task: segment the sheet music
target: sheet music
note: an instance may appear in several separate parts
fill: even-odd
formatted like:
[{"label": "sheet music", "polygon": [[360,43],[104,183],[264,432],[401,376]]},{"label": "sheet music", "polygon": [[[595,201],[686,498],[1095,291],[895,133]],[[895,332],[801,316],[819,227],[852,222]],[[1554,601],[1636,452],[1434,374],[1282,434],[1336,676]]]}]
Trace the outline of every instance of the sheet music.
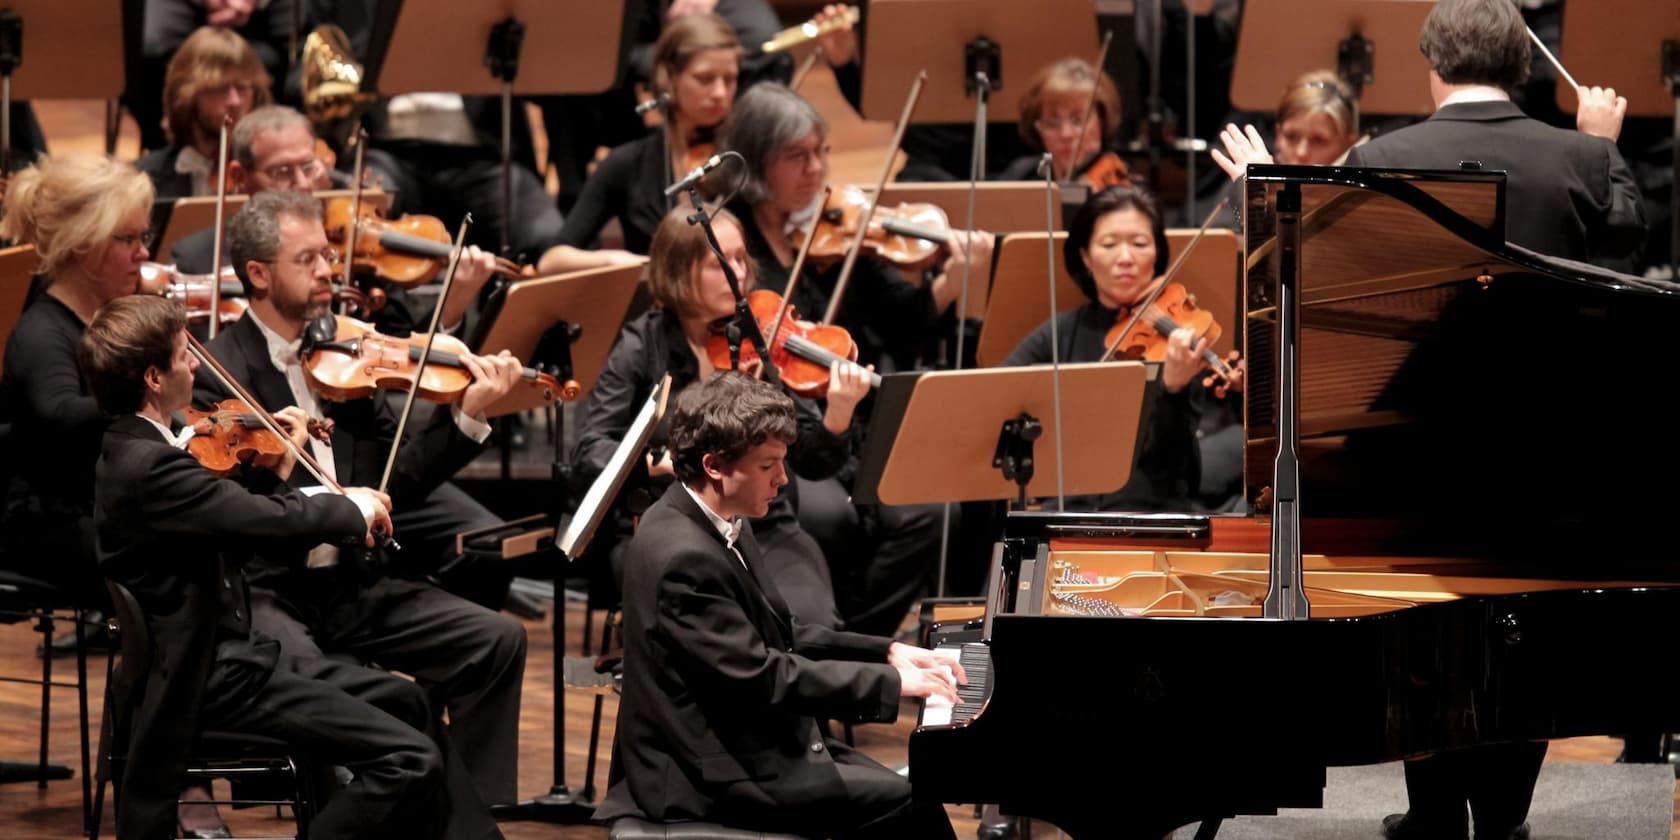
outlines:
[{"label": "sheet music", "polygon": [[627,476],[633,459],[641,456],[658,421],[662,408],[662,396],[669,384],[669,376],[661,384],[656,385],[629,428],[603,471],[592,484],[556,544],[567,558],[576,558],[585,549]]}]

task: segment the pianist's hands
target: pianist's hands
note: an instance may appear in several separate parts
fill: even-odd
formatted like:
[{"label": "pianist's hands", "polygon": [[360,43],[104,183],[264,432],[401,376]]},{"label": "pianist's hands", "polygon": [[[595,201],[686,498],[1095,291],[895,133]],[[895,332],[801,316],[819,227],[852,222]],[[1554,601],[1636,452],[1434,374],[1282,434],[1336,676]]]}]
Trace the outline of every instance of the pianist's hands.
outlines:
[{"label": "pianist's hands", "polygon": [[1577,127],[1582,133],[1600,137],[1617,142],[1627,107],[1626,97],[1618,96],[1613,88],[1603,88],[1584,85],[1576,88],[1578,98]]},{"label": "pianist's hands", "polygon": [[906,668],[910,668],[937,673],[942,680],[948,684],[953,676],[957,684],[967,684],[967,675],[960,661],[960,653],[955,650],[930,650],[915,646],[895,642],[889,647],[888,662],[902,673]]}]

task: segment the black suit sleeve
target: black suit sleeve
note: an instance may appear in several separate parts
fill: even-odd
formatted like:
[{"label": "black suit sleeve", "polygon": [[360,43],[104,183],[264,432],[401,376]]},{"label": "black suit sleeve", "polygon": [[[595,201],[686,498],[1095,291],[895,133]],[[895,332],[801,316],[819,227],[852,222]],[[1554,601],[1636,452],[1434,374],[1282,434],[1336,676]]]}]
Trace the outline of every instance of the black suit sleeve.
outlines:
[{"label": "black suit sleeve", "polygon": [[697,548],[684,548],[664,566],[664,574],[657,586],[657,632],[691,686],[747,705],[784,708],[814,717],[833,719],[890,721],[896,718],[901,686],[896,670],[884,664],[817,660],[767,645],[717,570],[718,556]]},{"label": "black suit sleeve", "polygon": [[305,496],[293,490],[268,496],[255,494],[233,480],[217,478],[184,451],[158,448],[159,454],[137,479],[132,498],[138,499],[138,513],[156,534],[214,539],[297,540],[359,545],[368,528],[359,508],[347,498],[334,495]]},{"label": "black suit sleeve", "polygon": [[1630,168],[1614,145],[1606,140],[1598,143],[1600,158],[1597,165],[1603,173],[1602,183],[1606,185],[1606,193],[1599,197],[1602,228],[1591,239],[1595,252],[1593,262],[1627,272],[1636,272],[1647,234],[1646,222],[1639,187]]},{"label": "black suit sleeve", "polygon": [[893,640],[883,637],[834,629],[818,625],[796,623],[794,628],[795,652],[812,659],[825,660],[840,660],[881,663],[886,661]]}]

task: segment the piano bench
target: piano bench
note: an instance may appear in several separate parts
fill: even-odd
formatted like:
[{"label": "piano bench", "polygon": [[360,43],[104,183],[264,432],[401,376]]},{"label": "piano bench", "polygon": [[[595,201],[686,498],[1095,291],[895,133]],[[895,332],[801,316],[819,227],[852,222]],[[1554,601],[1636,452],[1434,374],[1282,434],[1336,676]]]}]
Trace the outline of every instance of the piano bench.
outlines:
[{"label": "piano bench", "polygon": [[800,836],[730,828],[715,824],[701,822],[655,823],[632,817],[620,817],[613,821],[609,829],[608,840],[806,840]]}]

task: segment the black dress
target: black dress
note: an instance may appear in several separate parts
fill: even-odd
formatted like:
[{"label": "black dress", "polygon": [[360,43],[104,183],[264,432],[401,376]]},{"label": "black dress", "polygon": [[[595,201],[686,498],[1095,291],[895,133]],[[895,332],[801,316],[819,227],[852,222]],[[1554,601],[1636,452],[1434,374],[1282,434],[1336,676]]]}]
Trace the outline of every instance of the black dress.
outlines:
[{"label": "black dress", "polygon": [[663,194],[667,181],[666,144],[663,130],[655,130],[647,135],[614,148],[585,181],[581,195],[566,217],[555,244],[583,248],[590,247],[609,220],[617,218],[622,226],[625,250],[638,254],[648,254],[652,238],[669,206]]}]

